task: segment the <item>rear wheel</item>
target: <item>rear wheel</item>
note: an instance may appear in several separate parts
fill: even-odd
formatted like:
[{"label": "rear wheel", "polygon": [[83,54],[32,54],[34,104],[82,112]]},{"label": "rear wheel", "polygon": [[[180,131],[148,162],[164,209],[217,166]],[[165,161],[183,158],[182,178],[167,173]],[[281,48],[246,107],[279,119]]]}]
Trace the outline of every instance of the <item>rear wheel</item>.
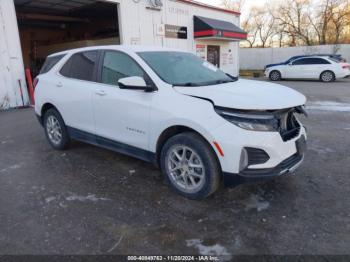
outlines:
[{"label": "rear wheel", "polygon": [[320,80],[323,82],[331,82],[335,81],[335,74],[331,71],[327,71],[323,72],[320,76]]},{"label": "rear wheel", "polygon": [[275,70],[271,72],[269,76],[270,80],[273,81],[280,81],[281,79],[281,73],[279,71]]},{"label": "rear wheel", "polygon": [[47,111],[44,116],[44,127],[46,136],[50,144],[54,149],[59,150],[63,150],[68,148],[70,140],[65,124],[61,116],[57,110],[52,108]]},{"label": "rear wheel", "polygon": [[188,198],[197,200],[206,198],[207,197],[218,189],[220,182],[220,170],[217,158],[206,141],[194,133],[183,133],[170,138],[162,148],[160,161],[162,171],[173,189],[180,194]]}]

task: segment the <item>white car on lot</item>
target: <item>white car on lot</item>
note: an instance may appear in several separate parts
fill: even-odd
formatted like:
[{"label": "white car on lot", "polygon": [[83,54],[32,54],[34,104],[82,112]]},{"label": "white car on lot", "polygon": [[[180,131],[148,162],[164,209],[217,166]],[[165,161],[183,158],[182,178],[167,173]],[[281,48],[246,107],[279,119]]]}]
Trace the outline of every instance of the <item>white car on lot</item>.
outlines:
[{"label": "white car on lot", "polygon": [[324,82],[330,82],[343,78],[350,76],[350,64],[342,62],[340,62],[328,56],[309,56],[305,57],[300,57],[293,60],[287,64],[277,64],[267,68],[264,75],[273,81],[279,81],[283,79],[313,79],[320,80]]},{"label": "white car on lot", "polygon": [[41,73],[36,80],[35,101],[35,111],[44,128],[48,140],[54,149],[62,150],[67,148],[71,139],[82,141],[109,149],[159,165],[169,183],[177,192],[191,199],[202,199],[216,191],[222,181],[227,185],[265,179],[293,172],[303,161],[306,144],[306,132],[296,115],[304,113],[305,96],[289,88],[275,84],[238,79],[226,74],[214,66],[190,53],[172,49],[144,47],[107,46],[72,50],[52,55],[47,58]]}]

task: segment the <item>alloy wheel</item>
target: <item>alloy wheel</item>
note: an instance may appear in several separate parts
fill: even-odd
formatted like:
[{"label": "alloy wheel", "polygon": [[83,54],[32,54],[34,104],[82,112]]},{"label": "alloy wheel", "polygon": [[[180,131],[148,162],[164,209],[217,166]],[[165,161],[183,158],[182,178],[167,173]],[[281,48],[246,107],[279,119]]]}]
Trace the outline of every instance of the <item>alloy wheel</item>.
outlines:
[{"label": "alloy wheel", "polygon": [[280,80],[280,73],[276,71],[275,71],[271,73],[271,80],[276,81]]},{"label": "alloy wheel", "polygon": [[58,145],[61,143],[62,139],[62,129],[58,120],[55,116],[51,115],[47,118],[46,129],[47,133],[50,140],[53,144]]},{"label": "alloy wheel", "polygon": [[167,166],[168,171],[170,175],[170,178],[175,186],[180,190],[187,193],[193,193],[199,191],[203,186],[205,182],[205,168],[202,160],[198,154],[192,149],[186,146],[180,145],[175,145],[170,149],[166,160]]},{"label": "alloy wheel", "polygon": [[327,82],[331,82],[333,79],[333,74],[330,72],[324,72],[321,77],[322,81]]}]

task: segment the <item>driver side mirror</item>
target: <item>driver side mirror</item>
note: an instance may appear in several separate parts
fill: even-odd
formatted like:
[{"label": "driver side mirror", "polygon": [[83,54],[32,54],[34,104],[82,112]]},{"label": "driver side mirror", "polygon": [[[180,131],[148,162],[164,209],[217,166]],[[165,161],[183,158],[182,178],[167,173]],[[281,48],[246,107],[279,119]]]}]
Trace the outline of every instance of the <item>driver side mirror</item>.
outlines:
[{"label": "driver side mirror", "polygon": [[118,84],[120,89],[137,90],[142,90],[146,92],[150,92],[154,91],[154,88],[150,86],[148,86],[144,79],[141,77],[136,76],[132,77],[129,77],[123,78],[118,81]]},{"label": "driver side mirror", "polygon": [[287,65],[292,66],[293,66],[293,62],[291,62]]}]

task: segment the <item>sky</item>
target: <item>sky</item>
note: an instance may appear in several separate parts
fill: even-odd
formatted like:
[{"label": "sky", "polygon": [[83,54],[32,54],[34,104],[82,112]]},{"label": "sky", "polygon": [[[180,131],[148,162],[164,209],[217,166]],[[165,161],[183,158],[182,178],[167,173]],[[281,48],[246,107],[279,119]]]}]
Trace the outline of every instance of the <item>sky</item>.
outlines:
[{"label": "sky", "polygon": [[[245,3],[242,11],[242,15],[241,20],[244,20],[246,15],[250,12],[247,11],[253,6],[260,6],[265,4],[266,0],[245,0]],[[196,1],[202,2],[206,4],[218,6],[220,6],[222,2],[222,0],[198,0]]]}]

